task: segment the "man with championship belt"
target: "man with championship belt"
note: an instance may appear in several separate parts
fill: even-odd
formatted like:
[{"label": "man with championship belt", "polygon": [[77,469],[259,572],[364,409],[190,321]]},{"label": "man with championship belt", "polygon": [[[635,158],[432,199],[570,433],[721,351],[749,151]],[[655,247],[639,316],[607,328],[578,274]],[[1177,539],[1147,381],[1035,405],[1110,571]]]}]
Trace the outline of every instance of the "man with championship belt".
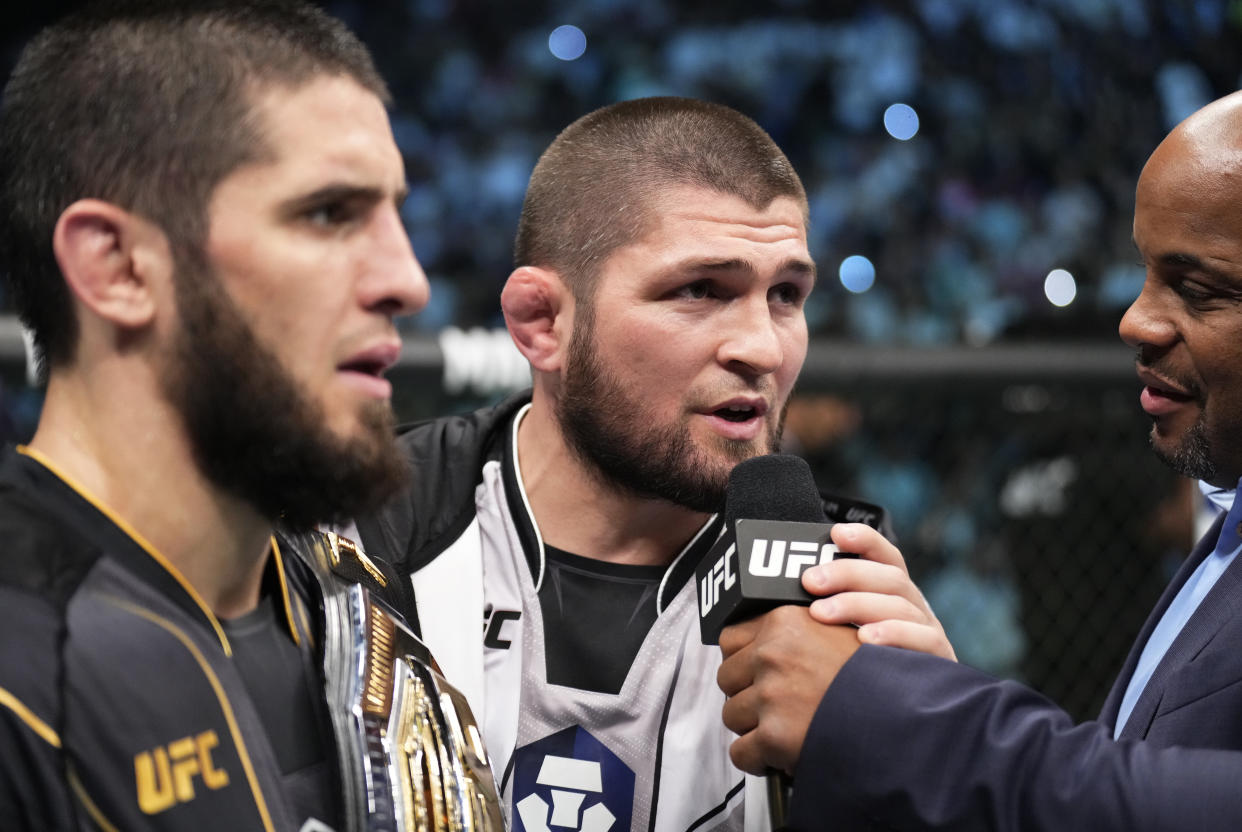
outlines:
[{"label": "man with championship belt", "polygon": [[393,610],[405,605],[402,580],[342,540],[310,530],[374,506],[404,481],[408,471],[391,438],[390,384],[381,377],[401,350],[392,317],[421,309],[428,289],[396,211],[405,190],[403,166],[385,112],[386,91],[365,48],[339,22],[300,2],[115,3],[67,18],[29,43],[6,87],[0,117],[0,260],[11,296],[34,341],[48,388],[33,441],[0,453],[0,828],[7,830],[276,830],[290,832],[502,829],[487,760],[468,708]]},{"label": "man with championship belt", "polygon": [[[417,606],[408,612],[480,718],[513,830],[544,832],[552,827],[598,832],[762,829],[770,821],[765,784],[732,766],[716,676],[721,651],[701,642],[693,570],[719,536],[726,481],[737,462],[778,449],[785,406],[807,350],[804,302],[816,281],[807,246],[807,203],[802,184],[784,154],[755,122],[728,107],[683,98],[652,98],[613,104],[573,122],[546,150],[532,174],[519,225],[514,270],[500,298],[509,332],[533,370],[533,389],[485,411],[413,425],[399,439],[419,474],[408,491],[355,523],[367,551],[409,575]],[[902,621],[879,632],[896,634],[894,643],[952,655],[942,631],[891,545],[874,539],[846,582],[835,587],[841,622]]]}]

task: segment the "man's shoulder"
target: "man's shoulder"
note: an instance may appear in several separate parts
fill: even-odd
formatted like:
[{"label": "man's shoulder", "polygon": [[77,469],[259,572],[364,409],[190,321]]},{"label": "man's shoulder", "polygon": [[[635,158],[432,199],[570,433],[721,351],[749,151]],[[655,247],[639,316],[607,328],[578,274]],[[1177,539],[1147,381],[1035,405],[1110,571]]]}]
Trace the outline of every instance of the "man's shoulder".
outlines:
[{"label": "man's shoulder", "polygon": [[62,648],[64,628],[64,608],[49,604],[41,595],[0,583],[0,829],[69,829],[69,797],[63,778],[60,728],[64,723],[62,709],[65,700],[57,680],[63,678]]},{"label": "man's shoulder", "polygon": [[61,701],[56,682],[61,676],[61,654],[69,602],[98,556],[91,546],[46,509],[37,496],[9,477],[0,476],[0,694],[0,752],[18,755],[26,761],[20,772],[8,766],[0,776],[0,806],[9,811],[20,802],[39,801],[57,788],[54,764],[60,741],[55,729],[61,722]]},{"label": "man's shoulder", "polygon": [[503,451],[505,437],[515,415],[531,398],[528,390],[497,404],[468,413],[437,418],[402,426],[398,431],[398,443],[411,465],[410,484],[377,511],[357,519],[357,526],[368,553],[388,561],[407,573],[422,566],[462,532],[473,518],[475,489],[481,480],[483,467],[490,459],[498,459]]},{"label": "man's shoulder", "polygon": [[495,404],[466,413],[444,416],[401,425],[397,430],[397,441],[415,468],[416,474],[426,469],[433,473],[449,468],[461,467],[476,461],[482,462],[488,454],[496,451],[503,437],[504,429],[510,425],[512,417],[531,400],[530,391],[524,391]]},{"label": "man's shoulder", "polygon": [[66,525],[63,519],[48,510],[38,497],[9,480],[0,480],[0,587],[41,596],[56,606],[63,606],[99,557],[99,549],[75,529]]}]

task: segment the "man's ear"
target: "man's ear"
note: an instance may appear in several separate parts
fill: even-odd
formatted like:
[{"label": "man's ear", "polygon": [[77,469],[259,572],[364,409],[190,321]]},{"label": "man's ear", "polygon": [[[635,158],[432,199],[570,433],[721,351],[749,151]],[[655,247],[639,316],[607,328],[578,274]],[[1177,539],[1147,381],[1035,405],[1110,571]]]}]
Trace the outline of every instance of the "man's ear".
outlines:
[{"label": "man's ear", "polygon": [[569,290],[554,270],[524,266],[515,270],[508,279],[501,295],[501,304],[507,327],[518,349],[527,359],[535,371],[554,372],[561,370],[572,329],[573,298]]},{"label": "man's ear", "polygon": [[97,316],[119,327],[130,329],[147,326],[154,319],[162,275],[172,276],[171,251],[165,234],[153,224],[111,203],[95,199],[85,199],[72,203],[60,216],[53,233],[53,250],[65,280],[74,296]]}]

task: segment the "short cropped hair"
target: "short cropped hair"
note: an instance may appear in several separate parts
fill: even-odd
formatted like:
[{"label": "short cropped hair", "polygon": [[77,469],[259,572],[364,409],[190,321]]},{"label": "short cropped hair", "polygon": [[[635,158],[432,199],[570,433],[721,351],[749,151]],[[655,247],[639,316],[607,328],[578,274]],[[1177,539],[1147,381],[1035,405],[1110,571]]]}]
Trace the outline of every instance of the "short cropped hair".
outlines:
[{"label": "short cropped hair", "polygon": [[165,231],[176,255],[200,256],[207,232],[207,211],[213,189],[238,166],[271,156],[251,111],[260,90],[272,86],[298,87],[322,75],[348,76],[387,103],[390,96],[365,46],[341,23],[312,6],[293,0],[145,0],[95,4],[41,32],[23,50],[0,102],[0,262],[19,316],[31,332],[44,369],[70,363],[79,332],[69,293],[51,250],[54,228],[63,210],[81,198],[99,198],[153,221]]},{"label": "short cropped hair", "polygon": [[797,200],[806,222],[807,202],[804,188],[788,159],[766,132],[750,118],[726,106],[689,98],[653,97],[612,104],[580,118],[562,131],[540,158],[532,174],[521,213],[514,251],[515,265],[554,268],[571,288],[577,302],[589,306],[601,264],[618,248],[641,239],[651,229],[652,205],[662,190],[679,185],[699,186],[738,197],[760,211],[781,195]]}]

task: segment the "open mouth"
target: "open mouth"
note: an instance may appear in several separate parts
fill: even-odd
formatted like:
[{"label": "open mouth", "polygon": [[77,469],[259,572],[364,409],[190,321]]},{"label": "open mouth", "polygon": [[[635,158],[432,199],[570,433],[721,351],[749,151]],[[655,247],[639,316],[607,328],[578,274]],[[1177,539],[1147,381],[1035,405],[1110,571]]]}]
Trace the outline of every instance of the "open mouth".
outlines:
[{"label": "open mouth", "polygon": [[1190,401],[1193,397],[1191,394],[1173,390],[1155,385],[1148,385],[1147,389],[1154,395],[1174,401],[1179,402],[1185,402]]},{"label": "open mouth", "polygon": [[744,422],[756,417],[758,414],[756,408],[743,405],[731,405],[714,410],[713,415],[731,422]]},{"label": "open mouth", "polygon": [[1137,374],[1140,381],[1152,395],[1178,402],[1186,402],[1199,397],[1199,387],[1190,380],[1183,380],[1171,381],[1177,376],[1157,371],[1154,367],[1138,362],[1137,367]]},{"label": "open mouth", "polygon": [[339,371],[359,373],[375,377],[381,377],[386,367],[385,363],[377,360],[360,359],[352,361],[346,362],[338,366]]},{"label": "open mouth", "polygon": [[1198,387],[1192,383],[1173,384],[1147,367],[1140,365],[1138,369],[1139,380],[1144,384],[1140,397],[1140,404],[1144,411],[1153,417],[1158,418],[1171,415],[1182,410],[1186,407],[1201,401]]}]

